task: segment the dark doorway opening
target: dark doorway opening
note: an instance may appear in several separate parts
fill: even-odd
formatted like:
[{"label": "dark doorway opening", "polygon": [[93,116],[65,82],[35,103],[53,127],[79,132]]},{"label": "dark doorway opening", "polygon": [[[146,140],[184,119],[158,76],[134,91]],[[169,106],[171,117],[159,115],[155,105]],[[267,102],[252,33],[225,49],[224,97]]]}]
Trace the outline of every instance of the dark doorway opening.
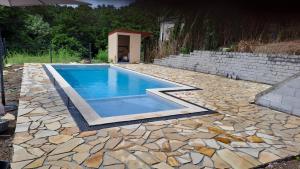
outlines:
[{"label": "dark doorway opening", "polygon": [[129,62],[130,58],[130,36],[124,35],[118,35],[118,62]]}]

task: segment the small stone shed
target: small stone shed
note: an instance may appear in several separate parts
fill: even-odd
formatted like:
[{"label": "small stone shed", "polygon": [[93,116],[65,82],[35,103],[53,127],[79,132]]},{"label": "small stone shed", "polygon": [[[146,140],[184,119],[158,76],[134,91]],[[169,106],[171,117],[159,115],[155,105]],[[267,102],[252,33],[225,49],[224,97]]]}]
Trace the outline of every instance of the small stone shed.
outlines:
[{"label": "small stone shed", "polygon": [[146,38],[152,35],[148,32],[142,32],[130,30],[122,29],[118,29],[109,33],[108,38],[108,51],[109,61],[113,63],[140,63],[141,49],[142,38]]}]

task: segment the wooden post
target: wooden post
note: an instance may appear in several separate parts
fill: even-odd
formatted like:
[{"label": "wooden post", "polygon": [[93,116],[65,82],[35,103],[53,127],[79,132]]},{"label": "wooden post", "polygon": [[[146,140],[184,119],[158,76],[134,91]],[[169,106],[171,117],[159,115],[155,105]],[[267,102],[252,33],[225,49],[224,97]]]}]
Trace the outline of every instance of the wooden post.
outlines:
[{"label": "wooden post", "polygon": [[49,48],[50,52],[49,50],[50,54],[50,63],[53,63],[52,48],[52,45],[50,45],[50,50]]},{"label": "wooden post", "polygon": [[1,34],[0,35],[0,75],[1,85],[0,83],[1,87],[1,97],[2,103],[5,107],[6,104],[5,99],[5,92],[4,79],[3,72],[4,66],[3,62],[4,54],[4,47]]},{"label": "wooden post", "polygon": [[89,43],[89,58],[91,64],[92,62],[92,45],[93,44]]}]

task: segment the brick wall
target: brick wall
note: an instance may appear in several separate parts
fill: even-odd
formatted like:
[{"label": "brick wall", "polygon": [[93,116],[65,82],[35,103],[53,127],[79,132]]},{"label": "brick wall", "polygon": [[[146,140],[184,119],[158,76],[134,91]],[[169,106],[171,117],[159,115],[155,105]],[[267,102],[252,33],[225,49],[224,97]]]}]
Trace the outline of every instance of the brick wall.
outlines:
[{"label": "brick wall", "polygon": [[245,53],[223,52],[199,51],[195,51],[190,54],[184,55],[176,55],[161,59],[155,59],[154,64],[196,71],[206,73],[214,74],[236,79],[248,80],[258,82],[269,84],[275,84],[284,80],[299,72],[300,72],[300,56],[292,55],[275,55],[261,54]]}]

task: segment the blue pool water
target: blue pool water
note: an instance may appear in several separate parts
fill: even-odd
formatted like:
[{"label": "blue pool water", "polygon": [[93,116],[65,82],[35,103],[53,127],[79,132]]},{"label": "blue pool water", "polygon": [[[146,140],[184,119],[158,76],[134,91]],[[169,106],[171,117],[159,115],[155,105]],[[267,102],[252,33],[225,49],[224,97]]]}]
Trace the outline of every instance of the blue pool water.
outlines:
[{"label": "blue pool water", "polygon": [[84,98],[101,117],[107,117],[123,115],[146,113],[147,112],[153,112],[183,108],[183,106],[157,96],[147,94],[146,89],[175,87],[177,85],[139,74],[124,69],[103,65],[91,65],[87,66],[83,65],[55,65],[53,66],[60,75],[77,91],[80,96]]}]

